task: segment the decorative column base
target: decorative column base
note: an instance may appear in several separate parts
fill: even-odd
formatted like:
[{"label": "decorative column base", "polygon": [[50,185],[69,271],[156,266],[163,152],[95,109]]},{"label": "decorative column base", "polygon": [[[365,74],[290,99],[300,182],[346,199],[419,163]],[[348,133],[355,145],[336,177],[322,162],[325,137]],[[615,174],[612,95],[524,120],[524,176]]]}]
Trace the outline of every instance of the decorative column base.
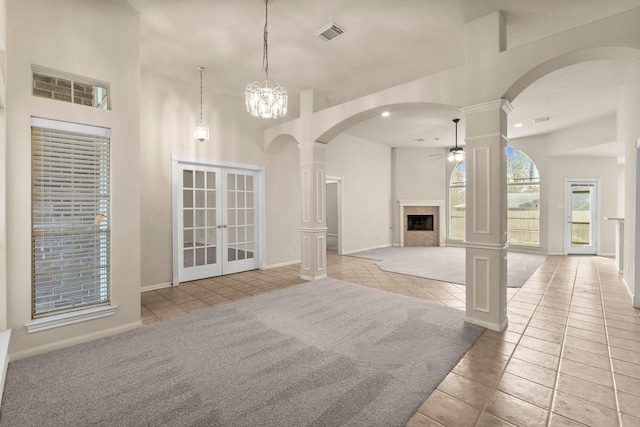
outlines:
[{"label": "decorative column base", "polygon": [[508,325],[507,310],[507,297],[506,286],[496,286],[496,284],[505,284],[507,279],[507,246],[496,246],[467,244],[466,249],[466,314],[465,321],[500,332],[504,331]]},{"label": "decorative column base", "polygon": [[327,277],[326,260],[326,228],[322,229],[307,229],[301,228],[301,273],[300,278],[312,281]]}]

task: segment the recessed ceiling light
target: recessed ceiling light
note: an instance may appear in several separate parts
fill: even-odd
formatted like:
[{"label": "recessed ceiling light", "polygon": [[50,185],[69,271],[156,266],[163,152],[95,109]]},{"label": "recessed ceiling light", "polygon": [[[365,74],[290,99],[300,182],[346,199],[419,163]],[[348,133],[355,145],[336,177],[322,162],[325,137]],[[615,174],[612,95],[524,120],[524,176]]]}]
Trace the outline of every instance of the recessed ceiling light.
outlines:
[{"label": "recessed ceiling light", "polygon": [[390,112],[386,111],[385,111],[381,113],[382,117],[388,117],[390,114]]},{"label": "recessed ceiling light", "polygon": [[513,127],[518,128],[523,126],[523,124],[521,123],[517,123],[513,125],[515,126]]},{"label": "recessed ceiling light", "polygon": [[551,117],[548,116],[546,117],[535,118],[534,121],[536,123],[548,121],[550,121]]},{"label": "recessed ceiling light", "polygon": [[425,139],[423,138],[416,138],[418,139],[414,139],[413,142],[416,143],[420,143],[425,142]]}]

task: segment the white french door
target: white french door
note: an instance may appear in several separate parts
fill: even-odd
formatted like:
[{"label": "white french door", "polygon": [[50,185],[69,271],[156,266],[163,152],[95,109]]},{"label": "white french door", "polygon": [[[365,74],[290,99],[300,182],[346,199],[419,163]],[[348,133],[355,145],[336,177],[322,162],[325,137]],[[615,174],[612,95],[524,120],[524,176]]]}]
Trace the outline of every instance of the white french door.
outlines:
[{"label": "white french door", "polygon": [[598,213],[598,180],[567,180],[565,192],[566,196],[565,209],[567,224],[565,228],[565,254],[597,254]]},{"label": "white french door", "polygon": [[174,285],[182,282],[259,268],[260,234],[258,228],[260,211],[258,207],[260,174],[258,170],[219,167],[185,162],[173,161],[173,188],[174,270],[177,270],[177,278],[174,271]]}]

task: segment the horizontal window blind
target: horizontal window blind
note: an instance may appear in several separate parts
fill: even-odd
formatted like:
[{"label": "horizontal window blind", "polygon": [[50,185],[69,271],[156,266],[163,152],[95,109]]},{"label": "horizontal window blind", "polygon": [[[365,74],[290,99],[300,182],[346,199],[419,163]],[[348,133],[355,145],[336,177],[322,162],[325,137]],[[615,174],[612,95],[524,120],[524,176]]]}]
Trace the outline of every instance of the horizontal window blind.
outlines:
[{"label": "horizontal window blind", "polygon": [[110,299],[110,140],[108,130],[101,128],[92,129],[88,126],[34,119],[32,125],[32,264],[33,318],[108,303]]}]

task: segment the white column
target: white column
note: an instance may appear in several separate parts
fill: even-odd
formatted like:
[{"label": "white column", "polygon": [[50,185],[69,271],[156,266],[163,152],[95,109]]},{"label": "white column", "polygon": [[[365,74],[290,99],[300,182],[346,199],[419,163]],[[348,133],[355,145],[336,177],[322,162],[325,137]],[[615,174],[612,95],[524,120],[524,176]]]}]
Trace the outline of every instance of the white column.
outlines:
[{"label": "white column", "polygon": [[300,229],[301,235],[301,278],[308,280],[316,280],[327,276],[326,263],[326,184],[325,179],[326,145],[319,142],[299,143],[300,155],[301,187],[302,194],[301,225]]},{"label": "white column", "polygon": [[461,109],[465,116],[466,188],[466,321],[497,331],[503,331],[507,326],[507,201],[506,174],[507,114],[512,110],[507,100],[498,100]]}]

